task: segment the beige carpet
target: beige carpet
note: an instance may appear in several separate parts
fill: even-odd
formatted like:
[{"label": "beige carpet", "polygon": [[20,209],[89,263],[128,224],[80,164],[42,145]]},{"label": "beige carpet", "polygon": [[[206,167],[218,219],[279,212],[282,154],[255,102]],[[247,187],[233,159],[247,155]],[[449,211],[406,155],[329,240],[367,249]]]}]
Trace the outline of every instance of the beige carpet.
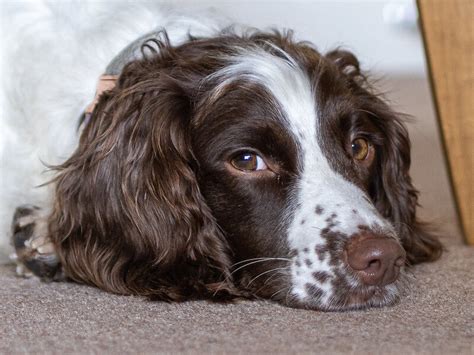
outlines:
[{"label": "beige carpet", "polygon": [[413,114],[418,120],[409,126],[413,142],[413,163],[412,174],[421,194],[421,216],[438,224],[443,241],[449,250],[438,263],[419,265],[412,269],[413,279],[411,288],[397,306],[344,313],[327,313],[286,308],[269,302],[243,302],[225,305],[202,302],[190,302],[179,304],[154,303],[138,298],[111,295],[93,288],[70,283],[41,283],[35,280],[17,278],[12,267],[0,267],[0,354],[23,353],[177,353],[330,353],[410,354],[417,353],[434,354],[473,354],[474,322],[474,248],[463,246],[455,212],[426,82],[421,79],[400,79],[386,82],[382,85],[391,91],[390,96],[400,110]]},{"label": "beige carpet", "polygon": [[286,308],[269,302],[248,301],[226,305],[195,302],[172,304],[149,302],[139,298],[110,295],[94,288],[68,283],[45,284],[36,281],[15,278],[13,268],[0,268],[0,316],[0,353],[114,353],[174,353],[179,352],[200,353],[372,353],[410,354],[414,353],[439,354],[472,354],[473,338],[473,310],[474,280],[471,275],[474,268],[474,249],[465,247],[451,247],[450,251],[437,263],[418,266],[412,271],[415,277],[411,289],[398,305],[379,309],[341,313],[327,313]]}]

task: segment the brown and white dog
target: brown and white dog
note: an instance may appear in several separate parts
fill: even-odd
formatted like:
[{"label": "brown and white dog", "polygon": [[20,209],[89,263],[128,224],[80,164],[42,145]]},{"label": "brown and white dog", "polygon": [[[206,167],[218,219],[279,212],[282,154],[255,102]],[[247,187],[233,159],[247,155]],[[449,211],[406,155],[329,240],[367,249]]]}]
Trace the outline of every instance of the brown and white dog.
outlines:
[{"label": "brown and white dog", "polygon": [[360,70],[357,58],[343,49],[322,54],[310,43],[293,41],[291,33],[223,30],[209,36],[190,37],[178,44],[171,44],[165,31],[141,37],[127,54],[111,65],[106,74],[119,76],[115,86],[101,94],[91,114],[81,125],[79,142],[66,160],[55,166],[49,206],[20,206],[14,216],[13,235],[18,260],[40,277],[54,279],[60,275],[119,294],[145,295],[155,299],[177,301],[195,298],[226,299],[240,296],[268,298],[290,306],[326,310],[341,310],[393,304],[403,288],[406,265],[438,259],[442,246],[416,219],[417,193],[409,178],[410,146],[408,135],[400,117],[373,90]]}]

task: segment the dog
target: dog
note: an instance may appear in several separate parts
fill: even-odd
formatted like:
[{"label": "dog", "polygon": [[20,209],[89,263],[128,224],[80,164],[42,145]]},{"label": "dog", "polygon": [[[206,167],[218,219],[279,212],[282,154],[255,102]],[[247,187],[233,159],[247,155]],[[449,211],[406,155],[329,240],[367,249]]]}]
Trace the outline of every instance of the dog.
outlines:
[{"label": "dog", "polygon": [[[41,192],[12,194],[7,205],[13,215],[11,233],[20,273],[30,272],[46,280],[68,279],[120,294],[145,296],[155,300],[178,301],[193,299],[229,300],[238,297],[262,297],[293,307],[334,311],[390,305],[397,301],[406,283],[406,265],[439,259],[442,249],[440,242],[416,218],[417,192],[410,179],[410,141],[401,115],[393,111],[370,85],[353,53],[339,49],[322,54],[311,43],[294,40],[291,31],[238,30],[200,24],[196,35],[186,19],[184,35],[173,38],[181,20],[163,29],[139,33],[105,66],[107,55],[98,64],[90,45],[81,56],[65,55],[56,40],[44,40],[55,51],[59,51],[67,64],[82,60],[83,76],[75,69],[76,81],[63,84],[64,73],[71,69],[57,63],[61,75],[43,76],[39,86],[28,88],[21,103],[20,124],[3,124],[13,132],[36,127],[31,136],[41,136],[47,124],[57,139],[41,138],[50,160],[42,163],[31,151],[22,164],[25,170],[9,168],[10,180],[27,171],[29,180],[42,183]],[[59,101],[35,102],[35,90],[53,90]],[[106,89],[99,88],[94,102],[94,84],[102,73],[108,81]],[[119,29],[123,32],[132,20],[124,7]],[[17,164],[19,158],[4,149],[4,159]],[[48,163],[49,170],[41,178],[38,167]],[[42,60],[32,55],[30,62]]]}]

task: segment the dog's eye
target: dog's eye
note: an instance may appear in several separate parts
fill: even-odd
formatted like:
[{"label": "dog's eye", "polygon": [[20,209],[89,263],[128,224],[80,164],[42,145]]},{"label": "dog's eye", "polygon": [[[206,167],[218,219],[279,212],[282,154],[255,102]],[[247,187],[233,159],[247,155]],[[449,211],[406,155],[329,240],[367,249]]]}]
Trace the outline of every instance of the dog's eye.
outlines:
[{"label": "dog's eye", "polygon": [[363,138],[358,138],[354,140],[353,140],[351,144],[352,154],[353,158],[360,161],[367,159],[372,148],[371,144],[365,139]]},{"label": "dog's eye", "polygon": [[262,158],[258,155],[252,152],[241,152],[232,159],[231,162],[232,166],[237,169],[243,171],[250,171],[265,170],[268,168],[266,164]]}]

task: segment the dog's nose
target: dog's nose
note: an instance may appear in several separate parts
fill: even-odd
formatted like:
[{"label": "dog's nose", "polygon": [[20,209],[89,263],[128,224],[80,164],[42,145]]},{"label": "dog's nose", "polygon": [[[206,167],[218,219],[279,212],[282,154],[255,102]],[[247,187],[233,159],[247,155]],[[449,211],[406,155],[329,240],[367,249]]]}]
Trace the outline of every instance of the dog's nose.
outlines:
[{"label": "dog's nose", "polygon": [[397,241],[386,237],[379,236],[369,233],[363,233],[352,237],[348,242],[345,249],[347,263],[358,275],[365,285],[378,285],[382,286],[394,282],[398,277],[400,269],[405,263],[406,254],[404,250]]}]

